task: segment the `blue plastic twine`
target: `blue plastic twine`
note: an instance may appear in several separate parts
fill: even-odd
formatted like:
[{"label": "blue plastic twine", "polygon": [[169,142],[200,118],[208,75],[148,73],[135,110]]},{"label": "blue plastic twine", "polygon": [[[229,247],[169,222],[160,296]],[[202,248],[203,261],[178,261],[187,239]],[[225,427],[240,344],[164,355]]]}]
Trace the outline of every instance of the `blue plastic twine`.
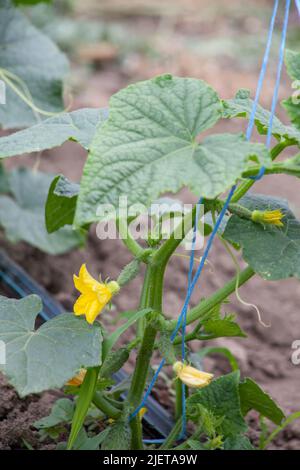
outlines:
[{"label": "blue plastic twine", "polygon": [[[230,190],[228,195],[211,234],[209,238],[203,255],[194,277],[192,276],[194,263],[196,235],[199,217],[199,208],[203,201],[202,197],[197,204],[195,220],[193,228],[193,240],[191,249],[188,279],[188,286],[185,300],[175,328],[170,339],[172,344],[182,326],[182,340],[181,344],[182,360],[185,361],[185,347],[186,317],[189,304],[193,291],[202,272],[213,242],[222,222],[234,193],[237,185],[235,184]],[[273,33],[279,4],[279,0],[275,0],[273,11],[269,28],[268,38],[260,73],[255,97],[247,129],[246,136],[247,140],[250,140],[253,130],[255,122],[255,117],[269,59]],[[272,136],[272,129],[277,102],[283,63],[291,0],[286,0],[285,13],[280,46],[279,57],[276,80],[272,102],[266,145],[270,148]],[[165,359],[162,359],[150,383],[141,403],[132,414],[130,419],[136,416],[141,409],[145,404],[165,363]],[[178,439],[184,438],[186,434],[186,409],[185,386],[186,385],[182,384],[182,416],[183,420],[181,433]],[[262,167],[257,175],[251,179],[258,180],[262,178],[265,172],[265,167]],[[164,438],[155,440],[143,440],[144,443],[160,444],[164,442]],[[300,15],[300,0],[296,0],[296,4]]]}]

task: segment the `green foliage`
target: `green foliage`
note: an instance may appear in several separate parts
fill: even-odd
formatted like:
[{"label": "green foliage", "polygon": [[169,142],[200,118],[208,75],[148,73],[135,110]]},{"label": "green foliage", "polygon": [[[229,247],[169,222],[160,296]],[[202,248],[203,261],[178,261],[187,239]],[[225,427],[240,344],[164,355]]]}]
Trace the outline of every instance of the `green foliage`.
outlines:
[{"label": "green foliage", "polygon": [[241,337],[245,338],[247,335],[242,331],[240,326],[236,322],[226,316],[225,318],[215,319],[211,319],[207,320],[202,323],[205,331],[211,339],[221,337]]},{"label": "green foliage", "polygon": [[79,185],[70,181],[62,175],[57,175],[51,183],[48,194],[45,207],[45,222],[48,233],[52,233],[67,225],[72,225],[74,218],[79,190]]},{"label": "green foliage", "polygon": [[74,450],[99,450],[99,447],[104,440],[107,436],[109,429],[106,429],[97,435],[90,437],[89,437],[86,432],[82,427],[79,432],[72,448]]},{"label": "green foliage", "polygon": [[[278,162],[273,161],[286,146],[300,146],[300,110],[292,98],[283,103],[295,125],[287,126],[275,117],[272,132],[278,142],[270,153],[262,143],[248,142],[242,134],[218,134],[202,137],[202,133],[210,129],[222,118],[249,117],[253,104],[248,91],[240,90],[234,99],[222,101],[211,87],[201,80],[164,75],[129,86],[111,97],[109,118],[104,110],[88,109],[56,114],[45,120],[36,122],[38,108],[56,111],[61,110],[62,77],[66,69],[65,59],[49,41],[5,0],[0,5],[0,27],[10,21],[10,28],[1,28],[4,53],[0,60],[0,78],[6,80],[10,104],[0,108],[0,121],[6,127],[37,123],[32,127],[0,139],[0,158],[52,148],[69,140],[79,142],[89,153],[80,185],[60,175],[55,177],[25,169],[12,170],[9,174],[0,164],[0,224],[11,241],[23,240],[51,254],[59,254],[80,244],[89,225],[102,219],[97,210],[100,204],[109,204],[116,210],[121,196],[128,195],[128,206],[138,203],[148,207],[163,193],[176,192],[185,186],[204,199],[204,236],[211,232],[217,214],[224,205],[223,193],[242,178],[248,178],[264,166],[267,174],[282,173],[300,178],[300,154]],[[177,240],[175,232],[166,241],[161,231],[164,222],[184,214],[191,229],[195,210],[187,214],[180,202],[175,209],[169,197],[159,199],[166,203],[162,213],[150,208],[149,215],[155,227],[141,245],[132,236],[122,241],[135,258],[121,271],[117,281],[121,288],[143,272],[142,263],[147,264],[139,307],[135,310],[120,313],[110,324],[115,327],[109,335],[99,323],[90,326],[85,319],[66,313],[35,329],[36,318],[42,307],[40,299],[34,295],[18,301],[0,297],[0,337],[7,345],[7,364],[1,368],[21,396],[63,386],[81,367],[87,370],[81,387],[65,388],[65,392],[73,394],[76,405],[68,399],[57,401],[49,416],[34,424],[45,436],[56,438],[72,424],[68,443],[61,443],[58,448],[120,450],[143,449],[140,417],[130,418],[152,378],[151,359],[155,349],[171,366],[177,360],[180,335],[171,344],[170,333],[177,321],[167,319],[163,311],[163,285],[166,265],[186,235]],[[247,337],[231,314],[221,315],[221,308],[235,290],[256,272],[269,281],[300,276],[300,223],[284,200],[267,196],[245,194],[253,182],[242,182],[217,234],[242,251],[243,258],[249,265],[222,288],[187,312],[186,325],[197,322],[186,341],[187,357],[198,369],[202,369],[202,359],[209,354],[221,354],[228,359],[233,372],[215,379],[203,388],[189,390],[187,397],[187,418],[194,423],[193,431],[183,443],[176,444],[182,423],[180,418],[182,386],[176,381],[176,423],[162,448],[205,450],[250,450],[254,448],[248,438],[245,417],[251,409],[279,426],[270,436],[264,428],[260,442],[261,449],[298,414],[284,421],[284,414],[271,397],[249,377],[241,381],[236,359],[228,348],[206,345],[193,355],[188,353],[188,341],[230,337]],[[115,387],[112,375],[121,369],[136,346],[139,346],[134,375]],[[293,80],[300,79],[300,54],[287,51],[286,62],[288,72]],[[283,226],[263,223],[264,217],[254,218],[253,211],[268,211],[281,209]],[[266,135],[271,114],[259,105],[255,120],[258,131]],[[89,415],[106,420],[107,428],[97,436],[86,421]],[[121,235],[129,235],[132,217],[118,217],[117,225]],[[116,348],[121,335],[133,326],[137,338]],[[101,295],[98,284],[85,279],[86,294]],[[37,68],[33,68],[32,48],[37,45],[36,56],[44,55]],[[197,228],[202,230],[203,218]],[[22,44],[17,51],[15,42]],[[110,427],[106,418],[113,420]]]},{"label": "green foliage", "polygon": [[74,412],[74,404],[71,400],[66,398],[63,398],[56,401],[52,407],[50,415],[46,416],[47,417],[42,418],[34,423],[34,427],[38,429],[46,429],[55,427],[59,425],[69,423],[72,419]]},{"label": "green foliage", "polygon": [[44,116],[36,112],[11,88],[14,87],[21,91],[27,100],[44,111],[55,113],[62,111],[63,107],[62,94],[62,81],[68,70],[67,60],[52,41],[34,27],[21,12],[14,8],[9,0],[2,0],[0,6],[0,40],[1,46],[0,69],[0,78],[6,82],[6,106],[0,106],[0,124],[4,128],[17,128],[34,124]]},{"label": "green foliage", "polygon": [[192,395],[187,401],[188,410],[191,411],[194,406],[199,404],[203,406],[212,413],[217,418],[222,420],[216,430],[224,437],[235,436],[238,434],[244,433],[247,429],[247,427],[240,410],[239,381],[239,372],[236,371],[215,380],[205,388],[199,390]]},{"label": "green foliage", "polygon": [[300,223],[289,208],[286,201],[278,198],[255,194],[250,194],[241,199],[240,204],[250,210],[259,210],[263,211],[268,210],[281,209],[284,215],[283,221],[284,227],[279,227],[272,225],[263,225],[244,218],[233,215],[229,220],[223,235],[226,240],[241,245],[243,249],[243,257],[248,264],[263,278],[269,280],[275,280],[288,278],[293,276],[300,278]]},{"label": "green foliage", "polygon": [[0,162],[0,194],[4,194],[9,192],[9,180],[8,175],[3,165]]},{"label": "green foliage", "polygon": [[61,387],[83,367],[93,367],[101,364],[101,348],[102,338],[100,326],[96,324],[89,326],[83,318],[78,318],[68,313],[60,315],[44,324],[35,331],[34,327],[36,318],[42,309],[42,302],[37,295],[32,295],[20,300],[8,299],[0,296],[0,339],[6,343],[6,364],[1,366],[1,370],[5,373],[9,381],[22,397],[31,393],[38,393],[42,391]]},{"label": "green foliage", "polygon": [[35,5],[39,3],[50,3],[53,1],[51,0],[13,0],[13,3],[18,6],[26,6]]},{"label": "green foliage", "polygon": [[225,438],[227,439],[224,442],[224,447],[223,445],[224,450],[247,450],[245,451],[251,450],[255,450],[255,449],[247,437],[242,435],[237,435],[237,436]]},{"label": "green foliage", "polygon": [[[220,134],[206,138],[201,145],[197,143],[196,138],[200,133],[214,125],[221,117],[222,105],[215,91],[201,80],[178,78],[166,75],[132,85],[113,96],[110,101],[110,117],[96,133],[84,171],[75,219],[76,225],[83,225],[100,219],[96,214],[99,204],[113,204],[118,208],[118,198],[124,194],[128,195],[128,204],[143,203],[148,207],[161,193],[168,191],[176,192],[185,184],[198,195],[201,187],[201,195],[209,198],[213,198],[231,186],[249,165],[249,160],[254,160],[267,166],[269,162],[268,152],[263,145],[246,142],[242,135]],[[226,167],[226,173],[219,170]]]},{"label": "green foliage", "polygon": [[27,129],[16,132],[8,136],[0,138],[0,159],[33,152],[39,152],[59,146],[69,140],[77,142],[86,149],[88,149],[95,132],[97,125],[99,125],[105,120],[105,110],[84,108],[70,113],[60,113],[41,122]]},{"label": "green foliage", "polygon": [[[223,117],[228,118],[241,117],[246,118],[250,117],[253,105],[253,101],[250,97],[250,93],[244,90],[239,90],[234,99],[224,101],[224,112]],[[273,136],[280,140],[284,140],[288,141],[290,145],[299,145],[300,141],[300,132],[295,128],[291,126],[286,126],[275,116],[273,121],[272,132]],[[257,129],[260,134],[267,134],[270,120],[270,113],[258,104],[255,116],[255,122]]]},{"label": "green foliage", "polygon": [[298,130],[300,130],[300,104],[296,102],[300,99],[297,96],[296,101],[292,98],[288,98],[288,99],[283,101],[282,104],[283,106],[286,110],[288,114],[291,121]]},{"label": "green foliage", "polygon": [[176,351],[175,346],[171,343],[170,338],[170,333],[171,332],[162,330],[160,334],[160,336],[157,343],[158,350],[160,351],[161,356],[165,359],[167,364],[174,364],[175,361],[176,363]]},{"label": "green foliage", "polygon": [[252,379],[246,378],[239,386],[239,390],[241,402],[241,409],[244,416],[252,409],[257,411],[263,416],[267,418],[277,425],[280,425],[285,417],[283,412],[269,395],[262,390]]},{"label": "green foliage", "polygon": [[50,184],[53,178],[51,175],[33,171],[23,168],[11,171],[8,175],[9,187],[10,195],[4,195],[0,196],[0,225],[5,231],[6,237],[13,243],[23,240],[45,252],[55,255],[63,253],[77,246],[82,245],[84,239],[82,235],[68,227],[62,229],[52,234],[48,234],[45,225],[45,204]]},{"label": "green foliage", "polygon": [[300,77],[300,53],[289,50],[287,50],[285,56],[285,62],[288,74],[294,82],[293,82],[292,86],[295,90],[294,96],[287,99],[282,102],[283,107],[285,108],[288,114],[291,121],[299,131],[300,129],[300,106],[299,99]]},{"label": "green foliage", "polygon": [[104,440],[101,447],[102,450],[130,450],[130,444],[131,434],[129,424],[127,420],[121,419],[114,423],[111,427]]},{"label": "green foliage", "polygon": [[94,367],[87,370],[82,384],[80,387],[80,392],[76,404],[76,406],[72,421],[71,430],[67,446],[68,449],[72,449],[75,442],[82,427],[90,406],[91,405],[96,388],[99,371],[100,367]]},{"label": "green foliage", "polygon": [[285,63],[288,75],[289,75],[292,80],[300,80],[300,52],[296,52],[289,49],[288,48],[285,52]]}]

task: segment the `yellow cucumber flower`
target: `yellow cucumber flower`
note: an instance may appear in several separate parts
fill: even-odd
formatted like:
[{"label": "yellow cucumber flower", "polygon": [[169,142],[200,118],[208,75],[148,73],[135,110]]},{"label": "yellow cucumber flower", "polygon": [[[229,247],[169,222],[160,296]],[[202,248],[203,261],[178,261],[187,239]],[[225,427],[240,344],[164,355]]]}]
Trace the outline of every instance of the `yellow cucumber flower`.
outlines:
[{"label": "yellow cucumber flower", "polygon": [[120,288],[117,282],[113,281],[105,283],[100,282],[93,278],[88,272],[85,263],[80,267],[79,276],[74,275],[73,278],[75,287],[81,294],[74,304],[74,311],[75,315],[85,315],[88,323],[93,324],[96,318],[103,309],[110,301],[113,295],[118,292]]},{"label": "yellow cucumber flower", "polygon": [[82,369],[84,368],[80,369],[78,373],[65,384],[68,386],[76,386],[76,387],[81,385],[83,381],[86,374],[86,369]]},{"label": "yellow cucumber flower", "polygon": [[207,373],[199,370],[193,367],[186,365],[179,361],[173,364],[173,368],[178,378],[186,385],[193,388],[202,388],[210,384],[213,378],[213,374]]},{"label": "yellow cucumber flower", "polygon": [[257,222],[264,224],[269,224],[281,227],[283,226],[282,219],[284,215],[280,209],[276,209],[278,210],[270,210],[264,211],[254,210],[251,217],[252,221]]}]

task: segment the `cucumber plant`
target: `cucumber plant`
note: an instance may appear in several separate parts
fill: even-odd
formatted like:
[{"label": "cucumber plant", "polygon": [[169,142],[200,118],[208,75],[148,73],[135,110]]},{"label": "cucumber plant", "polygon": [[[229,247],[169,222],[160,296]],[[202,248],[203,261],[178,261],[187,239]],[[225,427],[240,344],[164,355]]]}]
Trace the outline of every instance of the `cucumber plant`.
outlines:
[{"label": "cucumber plant", "polygon": [[[263,165],[268,175],[285,174],[296,178],[300,177],[300,159],[298,151],[300,142],[299,105],[290,99],[283,103],[293,123],[286,125],[275,117],[272,129],[274,144],[270,151],[260,142],[248,142],[243,134],[207,134],[221,119],[248,118],[253,107],[249,92],[241,89],[232,100],[222,100],[214,89],[202,80],[163,75],[128,86],[111,97],[109,111],[85,109],[53,116],[29,128],[0,139],[0,155],[2,159],[26,152],[52,148],[69,139],[75,140],[88,149],[88,156],[80,183],[70,181],[62,174],[47,182],[47,194],[36,202],[26,187],[22,193],[17,190],[28,181],[30,186],[34,185],[32,172],[20,170],[7,174],[1,168],[0,179],[2,187],[0,223],[11,239],[31,241],[29,228],[43,211],[44,232],[62,236],[62,230],[73,230],[73,236],[78,236],[92,224],[114,219],[122,240],[133,258],[116,280],[100,281],[93,278],[84,264],[73,282],[80,293],[73,312],[62,314],[36,329],[35,320],[42,308],[40,299],[33,295],[20,300],[0,298],[0,338],[6,345],[6,364],[0,367],[21,396],[63,386],[77,398],[75,407],[66,400],[54,408],[50,416],[35,425],[44,430],[72,423],[67,448],[144,449],[149,445],[143,442],[142,419],[145,408],[136,413],[151,377],[151,361],[155,351],[160,350],[175,382],[175,426],[162,445],[161,449],[253,449],[254,445],[248,440],[246,415],[253,409],[282,429],[286,421],[283,411],[251,378],[241,378],[237,361],[226,348],[201,347],[201,342],[228,336],[242,338],[246,336],[232,315],[226,314],[226,301],[256,274],[266,281],[300,277],[300,222],[285,200],[250,192],[253,180]],[[184,214],[180,237],[176,226],[168,238],[154,238],[149,231],[141,244],[131,233],[135,216],[125,216],[118,210],[99,215],[99,207],[108,206],[118,209],[120,198],[126,196],[129,206],[142,205],[148,209],[162,194],[188,187],[197,197],[202,196],[205,225],[204,236],[211,232],[217,215],[224,206],[224,194],[235,183],[237,187],[218,235],[229,251],[240,250],[247,266],[221,288],[188,310],[186,321],[189,331],[185,338],[187,352],[191,342],[197,342],[199,352],[187,355],[186,362],[179,361],[180,336],[170,337],[176,326],[176,318],[169,318],[162,309],[166,268],[172,256],[191,230],[196,218],[196,207]],[[101,323],[101,313],[126,284],[144,272],[141,293],[137,292],[136,311],[120,312],[120,323],[110,335]],[[233,371],[215,379],[210,371],[200,370],[200,359],[214,352],[225,354]],[[116,388],[112,375],[126,363],[131,353],[136,355],[136,364],[129,381]],[[177,442],[181,427],[181,382],[187,386],[187,418],[191,425],[184,441]],[[98,435],[83,427],[91,411],[96,409],[106,422],[106,429]],[[300,54],[288,51],[286,55],[287,69],[293,80],[300,79]],[[255,121],[259,134],[267,134],[270,113],[258,106]],[[129,327],[136,328],[135,340],[118,347],[118,342]],[[261,449],[271,442],[264,425]],[[289,146],[295,156],[276,160]],[[15,214],[25,227],[14,226]],[[166,211],[164,219],[173,218],[173,211]],[[45,249],[45,239],[39,247]],[[45,178],[35,174],[34,178]]]}]

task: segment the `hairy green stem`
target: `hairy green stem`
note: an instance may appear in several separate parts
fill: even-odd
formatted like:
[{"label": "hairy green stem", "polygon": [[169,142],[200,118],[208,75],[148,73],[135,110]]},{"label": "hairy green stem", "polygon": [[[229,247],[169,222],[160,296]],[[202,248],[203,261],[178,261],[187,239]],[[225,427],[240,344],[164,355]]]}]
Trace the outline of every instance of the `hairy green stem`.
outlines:
[{"label": "hairy green stem", "polygon": [[117,227],[122,240],[124,244],[128,249],[136,258],[140,258],[141,259],[144,252],[144,250],[134,239],[131,234],[128,226],[127,221],[125,218],[119,218],[117,221]]},{"label": "hairy green stem", "polygon": [[182,382],[178,379],[176,379],[175,382],[175,420],[177,421],[182,415]]},{"label": "hairy green stem", "polygon": [[[136,362],[136,366],[133,375],[130,389],[128,395],[128,402],[132,411],[140,405],[146,385],[150,363],[155,343],[157,328],[153,325],[151,316],[146,319],[147,323],[145,328],[141,345]],[[150,307],[157,312],[161,312],[162,306],[162,297],[163,281],[165,266],[155,266],[149,265],[149,270],[146,274],[142,294],[147,291],[147,298],[145,307]],[[131,421],[131,449],[143,449],[141,425],[139,417],[135,416]]]},{"label": "hairy green stem", "polygon": [[[145,308],[147,308],[148,303],[149,291],[149,286],[151,275],[151,267],[147,264],[141,295],[140,300],[139,307],[141,310]],[[143,317],[138,320],[137,329],[137,335],[140,339],[143,336],[146,324],[146,319],[147,318]]]},{"label": "hairy green stem", "polygon": [[166,240],[162,246],[156,251],[152,258],[152,264],[161,264],[166,265],[166,264],[174,252],[185,237],[192,227],[196,212],[196,204],[192,211],[187,214],[183,219],[181,223],[173,232],[168,240]]},{"label": "hairy green stem", "polygon": [[[254,184],[256,180],[250,180],[243,182],[236,190],[231,200],[232,204],[240,200],[249,190]],[[271,151],[271,157],[272,161],[276,159],[279,154],[287,147],[291,145],[289,141],[285,141],[276,145]]]},{"label": "hairy green stem", "polygon": [[244,207],[239,204],[235,203],[231,204],[229,204],[228,209],[230,213],[237,215],[242,218],[245,218],[251,220],[252,218],[252,211]]}]

